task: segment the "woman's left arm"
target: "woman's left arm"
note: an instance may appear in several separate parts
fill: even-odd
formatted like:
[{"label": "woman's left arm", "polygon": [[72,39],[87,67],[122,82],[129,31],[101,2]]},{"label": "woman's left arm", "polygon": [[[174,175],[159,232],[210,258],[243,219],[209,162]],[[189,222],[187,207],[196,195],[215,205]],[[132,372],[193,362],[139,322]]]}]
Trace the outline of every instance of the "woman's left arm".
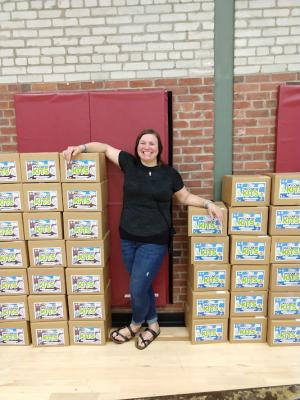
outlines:
[{"label": "woman's left arm", "polygon": [[222,210],[215,204],[212,201],[204,199],[198,196],[191,193],[187,190],[185,186],[182,189],[174,193],[175,197],[181,204],[189,206],[193,206],[205,208],[207,209],[209,214],[211,218],[217,218],[220,223],[222,222],[223,214],[222,215]]}]

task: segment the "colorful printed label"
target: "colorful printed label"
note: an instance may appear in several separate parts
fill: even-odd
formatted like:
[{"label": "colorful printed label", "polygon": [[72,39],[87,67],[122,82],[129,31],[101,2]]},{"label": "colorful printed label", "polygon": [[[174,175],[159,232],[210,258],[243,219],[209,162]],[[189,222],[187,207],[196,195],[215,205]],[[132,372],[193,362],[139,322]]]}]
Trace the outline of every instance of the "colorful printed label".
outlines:
[{"label": "colorful printed label", "polygon": [[16,162],[14,161],[0,161],[0,182],[16,182],[17,180],[17,173]]},{"label": "colorful printed label", "polygon": [[36,341],[38,346],[64,345],[65,343],[65,336],[64,329],[62,328],[55,328],[51,329],[36,329]]},{"label": "colorful printed label", "polygon": [[198,271],[197,274],[197,288],[201,289],[210,288],[225,288],[226,276],[226,270],[209,270],[207,271]]},{"label": "colorful printed label", "polygon": [[73,330],[74,343],[81,344],[101,344],[101,329],[98,327],[89,326],[91,327],[74,327]]},{"label": "colorful printed label", "polygon": [[298,326],[275,326],[274,329],[273,343],[276,344],[287,344],[292,343],[299,344],[300,342],[300,321]]},{"label": "colorful printed label", "polygon": [[96,179],[96,162],[93,160],[71,160],[70,162],[66,162],[66,179],[71,181],[82,180],[91,181],[95,181]]},{"label": "colorful printed label", "polygon": [[300,210],[276,210],[275,223],[276,230],[277,229],[287,230],[290,229],[300,229]]},{"label": "colorful printed label", "polygon": [[274,297],[274,314],[277,316],[291,315],[298,316],[300,313],[300,296],[298,297],[292,297],[290,296],[284,297],[280,296],[282,297]]},{"label": "colorful printed label", "polygon": [[21,249],[17,248],[1,248],[0,251],[0,267],[19,267],[23,265],[22,253]]},{"label": "colorful printed label", "polygon": [[98,220],[68,220],[68,234],[70,238],[75,239],[91,239],[98,238],[99,234],[98,229]]},{"label": "colorful printed label", "polygon": [[23,276],[0,276],[0,293],[9,295],[12,294],[25,294],[25,285]]},{"label": "colorful printed label", "polygon": [[209,261],[213,262],[218,261],[223,261],[224,257],[224,244],[222,243],[195,243],[194,246],[194,261]]},{"label": "colorful printed label", "polygon": [[254,213],[246,212],[232,212],[231,223],[231,230],[234,232],[258,232],[262,231],[262,214],[253,212]]},{"label": "colorful printed label", "polygon": [[14,303],[12,299],[12,302],[8,303],[1,303],[0,301],[0,320],[25,320],[26,315],[25,314],[25,306],[24,302],[22,302]]},{"label": "colorful printed label", "polygon": [[62,248],[58,247],[43,247],[41,248],[33,248],[32,251],[34,259],[34,264],[38,266],[60,266],[63,264],[62,257]]},{"label": "colorful printed label", "polygon": [[262,313],[263,311],[263,296],[259,295],[237,295],[235,296],[234,311],[237,313],[250,313],[248,312],[255,313]]},{"label": "colorful printed label", "polygon": [[55,210],[59,209],[58,208],[58,198],[57,191],[53,190],[49,191],[27,191],[28,201],[30,211]]},{"label": "colorful printed label", "polygon": [[72,265],[96,265],[100,266],[101,264],[101,248],[99,247],[72,247]]},{"label": "colorful printed label", "polygon": [[276,280],[276,284],[277,286],[286,287],[296,287],[300,286],[300,267],[290,268],[291,267],[287,268],[281,267],[277,269]]},{"label": "colorful printed label", "polygon": [[6,191],[8,192],[0,192],[0,211],[6,212],[11,211],[21,211],[22,207],[21,204],[21,196],[20,192],[16,191],[10,191],[12,192]]},{"label": "colorful printed label", "polygon": [[49,302],[51,301],[46,301],[42,302],[37,302],[33,304],[35,319],[40,320],[61,319],[65,318],[64,317],[63,308],[63,303],[59,301]]},{"label": "colorful printed label", "polygon": [[5,345],[3,344],[12,345],[24,345],[25,343],[25,338],[24,329],[20,328],[1,328],[1,324],[0,326],[0,345]]},{"label": "colorful printed label", "polygon": [[29,227],[29,232],[30,238],[58,238],[58,221],[55,219],[44,219],[38,218],[40,219],[31,219],[28,221]]},{"label": "colorful printed label", "polygon": [[278,242],[276,243],[275,244],[275,260],[278,261],[299,261],[300,259],[300,242]]},{"label": "colorful printed label", "polygon": [[282,178],[281,180],[280,178],[279,191],[279,199],[288,199],[299,200],[300,198],[300,178],[298,179],[292,179]]},{"label": "colorful printed label", "polygon": [[53,181],[57,180],[57,175],[56,164],[54,160],[31,160],[25,162],[26,170],[26,176],[28,181]]},{"label": "colorful printed label", "polygon": [[215,341],[219,341],[223,339],[224,331],[224,329],[223,324],[217,323],[219,324],[211,324],[195,325],[195,341],[198,342]]},{"label": "colorful printed label", "polygon": [[97,208],[97,191],[95,190],[68,190],[67,193],[67,208],[71,210],[78,209],[83,210],[81,209],[90,210],[96,210]]},{"label": "colorful printed label", "polygon": [[234,340],[261,340],[262,338],[262,324],[260,323],[234,323],[233,336]]},{"label": "colorful printed label", "polygon": [[71,280],[72,292],[75,293],[99,293],[100,291],[100,279],[99,275],[73,275],[71,276]]},{"label": "colorful printed label", "polygon": [[205,215],[193,215],[192,218],[192,234],[221,234],[222,232],[222,227],[219,221],[210,217],[211,216]]},{"label": "colorful printed label", "polygon": [[73,314],[74,318],[79,319],[77,318],[84,319],[98,319],[103,318],[102,303],[98,301],[90,302],[92,301],[86,302],[88,301],[74,301],[73,304],[73,309],[74,313]]},{"label": "colorful printed label", "polygon": [[264,287],[265,277],[265,271],[263,270],[243,270],[241,271],[236,271],[236,275],[235,277],[236,281],[235,288],[262,288]]},{"label": "colorful printed label", "polygon": [[235,255],[235,259],[238,260],[252,260],[261,261],[265,260],[266,256],[266,244],[263,242],[236,241]]},{"label": "colorful printed label", "polygon": [[19,225],[17,221],[0,221],[0,241],[3,240],[16,240],[20,239],[20,234]]},{"label": "colorful printed label", "polygon": [[224,316],[225,314],[225,300],[223,299],[197,299],[196,306],[196,310],[197,316]]},{"label": "colorful printed label", "polygon": [[266,195],[266,183],[264,182],[237,182],[236,185],[236,189],[235,194],[236,192],[235,201],[238,202],[261,202],[265,201]]},{"label": "colorful printed label", "polygon": [[41,294],[45,293],[49,294],[54,294],[61,293],[62,291],[62,286],[61,277],[58,275],[33,275],[32,278],[33,292],[36,294]]}]

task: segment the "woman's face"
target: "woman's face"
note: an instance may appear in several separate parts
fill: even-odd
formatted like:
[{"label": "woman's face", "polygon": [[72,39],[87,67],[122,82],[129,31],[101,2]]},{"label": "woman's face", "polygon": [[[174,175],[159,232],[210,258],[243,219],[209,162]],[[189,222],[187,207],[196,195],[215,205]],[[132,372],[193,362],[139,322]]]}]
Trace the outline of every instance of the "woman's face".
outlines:
[{"label": "woman's face", "polygon": [[142,163],[148,166],[153,166],[157,165],[157,157],[159,149],[158,148],[158,141],[155,135],[151,134],[146,134],[141,137],[141,138],[138,144],[137,151],[138,154]]}]

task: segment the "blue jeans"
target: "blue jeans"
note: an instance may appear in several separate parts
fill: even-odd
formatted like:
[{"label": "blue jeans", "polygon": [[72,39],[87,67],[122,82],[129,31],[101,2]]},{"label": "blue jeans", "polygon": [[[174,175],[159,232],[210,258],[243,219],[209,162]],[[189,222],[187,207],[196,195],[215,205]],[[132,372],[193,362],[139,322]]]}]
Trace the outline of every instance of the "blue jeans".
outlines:
[{"label": "blue jeans", "polygon": [[160,269],[163,259],[167,249],[167,245],[146,243],[131,241],[122,239],[121,243],[123,260],[127,271],[130,277],[130,288],[132,312],[132,324],[139,325],[146,321],[149,324],[153,323],[157,321],[157,317],[154,292],[151,285]]}]

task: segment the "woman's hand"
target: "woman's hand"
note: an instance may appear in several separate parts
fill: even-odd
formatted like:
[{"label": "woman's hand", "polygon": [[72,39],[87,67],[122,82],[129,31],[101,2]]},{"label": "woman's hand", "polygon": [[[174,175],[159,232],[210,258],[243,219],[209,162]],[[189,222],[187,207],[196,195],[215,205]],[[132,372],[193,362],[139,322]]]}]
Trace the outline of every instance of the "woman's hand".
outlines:
[{"label": "woman's hand", "polygon": [[73,157],[74,157],[79,154],[83,152],[84,148],[83,144],[78,146],[70,146],[65,150],[62,153],[63,156],[68,163]]},{"label": "woman's hand", "polygon": [[216,218],[219,222],[221,224],[223,219],[223,215],[222,211],[217,205],[212,202],[209,202],[207,206],[208,212],[210,217],[212,218]]}]

